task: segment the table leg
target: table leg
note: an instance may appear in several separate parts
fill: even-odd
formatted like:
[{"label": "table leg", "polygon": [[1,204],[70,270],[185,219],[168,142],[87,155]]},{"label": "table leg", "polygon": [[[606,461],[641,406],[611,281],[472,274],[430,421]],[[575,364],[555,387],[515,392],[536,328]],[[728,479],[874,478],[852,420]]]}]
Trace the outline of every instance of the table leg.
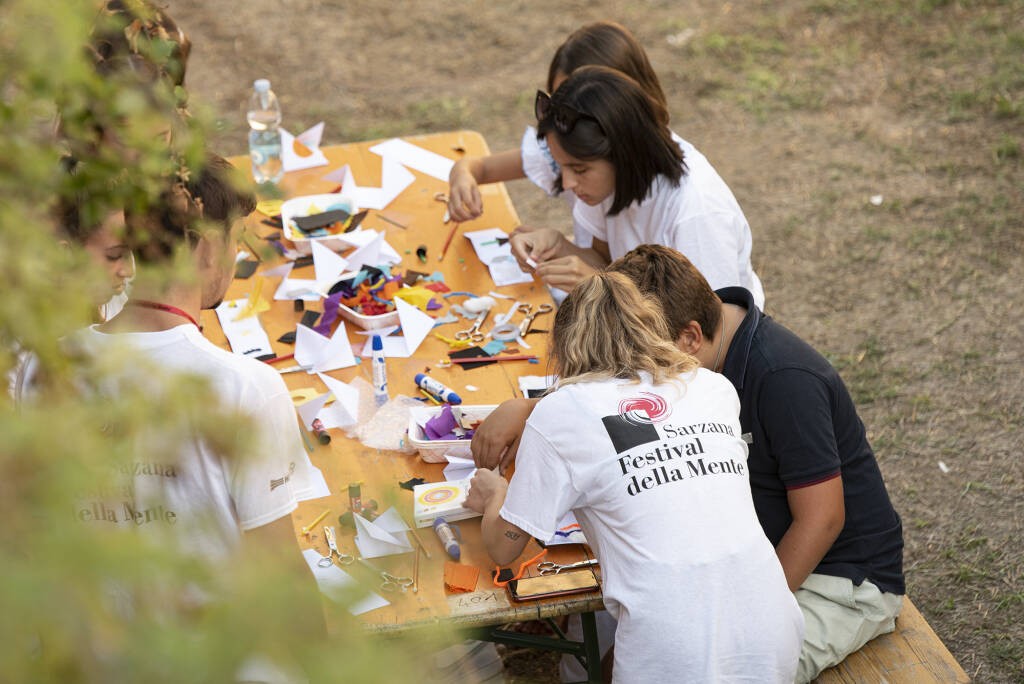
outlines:
[{"label": "table leg", "polygon": [[602,682],[602,672],[600,648],[598,640],[595,615],[593,611],[581,613],[581,618],[583,634],[583,646],[586,663],[588,682],[597,683]]}]

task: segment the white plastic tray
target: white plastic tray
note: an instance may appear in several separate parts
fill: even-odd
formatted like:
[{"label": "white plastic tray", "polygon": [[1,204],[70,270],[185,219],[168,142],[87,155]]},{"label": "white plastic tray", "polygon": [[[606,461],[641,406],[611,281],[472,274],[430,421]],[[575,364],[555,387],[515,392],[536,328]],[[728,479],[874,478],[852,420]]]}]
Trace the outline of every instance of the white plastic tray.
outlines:
[{"label": "white plastic tray", "polygon": [[[424,431],[417,422],[417,417],[422,416],[433,417],[440,414],[443,406],[425,406],[413,408],[410,412],[410,420],[408,430],[409,444],[419,450],[420,457],[426,462],[437,463],[446,461],[445,454],[455,448],[470,446],[470,440],[428,440]],[[498,405],[467,405],[463,404],[459,406],[467,417],[474,421],[483,419],[496,409]]]},{"label": "white plastic tray", "polygon": [[343,239],[342,235],[332,235],[311,238],[291,229],[291,219],[297,216],[306,216],[310,214],[310,207],[314,206],[322,212],[340,208],[351,214],[357,213],[358,209],[351,199],[336,193],[295,197],[283,202],[281,208],[281,219],[283,227],[283,236],[294,244],[296,249],[300,254],[307,255],[311,254],[312,250],[311,241],[318,241],[335,251],[341,251],[352,246]]}]

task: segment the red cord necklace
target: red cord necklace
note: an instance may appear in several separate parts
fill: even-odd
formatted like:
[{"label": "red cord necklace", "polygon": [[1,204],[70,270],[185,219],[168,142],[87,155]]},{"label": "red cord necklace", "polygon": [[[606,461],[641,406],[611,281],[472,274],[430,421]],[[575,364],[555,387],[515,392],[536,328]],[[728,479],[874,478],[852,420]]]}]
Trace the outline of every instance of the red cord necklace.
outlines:
[{"label": "red cord necklace", "polygon": [[202,332],[203,328],[199,324],[192,316],[180,308],[155,302],[143,300],[131,299],[125,305],[143,307],[163,311],[186,318],[190,322],[194,325]]}]

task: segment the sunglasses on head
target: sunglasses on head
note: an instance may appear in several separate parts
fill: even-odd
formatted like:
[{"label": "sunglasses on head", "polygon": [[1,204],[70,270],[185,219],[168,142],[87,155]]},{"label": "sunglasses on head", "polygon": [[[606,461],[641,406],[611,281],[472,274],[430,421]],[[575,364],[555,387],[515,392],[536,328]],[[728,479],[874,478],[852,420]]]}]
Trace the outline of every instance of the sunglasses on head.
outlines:
[{"label": "sunglasses on head", "polygon": [[594,122],[603,133],[600,123],[594,116],[581,112],[567,104],[553,102],[551,96],[544,91],[538,90],[535,101],[535,115],[539,123],[550,118],[556,130],[563,135],[569,135],[573,130],[580,119],[586,119]]}]

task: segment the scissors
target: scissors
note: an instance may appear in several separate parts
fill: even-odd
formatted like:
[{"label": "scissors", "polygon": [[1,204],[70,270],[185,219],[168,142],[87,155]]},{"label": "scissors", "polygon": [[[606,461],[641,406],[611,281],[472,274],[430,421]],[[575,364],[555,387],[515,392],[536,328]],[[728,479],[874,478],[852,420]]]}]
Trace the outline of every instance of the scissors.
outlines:
[{"label": "scissors", "polygon": [[519,326],[519,333],[521,337],[525,337],[529,329],[532,322],[536,316],[551,312],[554,308],[549,304],[540,304],[535,311],[530,303],[519,304],[518,310],[522,311],[526,316]]},{"label": "scissors", "polygon": [[598,560],[596,558],[565,565],[558,564],[550,561],[546,561],[538,564],[538,568],[541,575],[558,574],[563,570],[567,570],[586,567],[590,567],[598,564]]},{"label": "scissors", "polygon": [[363,558],[356,559],[363,565],[378,575],[382,580],[380,590],[387,593],[399,591],[405,592],[407,588],[411,587],[415,582],[413,578],[395,576],[379,568]]},{"label": "scissors", "polygon": [[470,340],[474,342],[481,342],[485,339],[485,335],[479,330],[490,311],[490,308],[483,310],[471,328],[467,330],[457,331],[454,336],[456,340]]},{"label": "scissors", "polygon": [[329,548],[329,553],[318,561],[318,566],[323,567],[328,567],[332,565],[334,556],[337,555],[339,565],[348,565],[354,562],[354,557],[350,555],[341,553],[337,545],[335,528],[332,526],[324,526],[324,535]]},{"label": "scissors", "polygon": [[447,207],[449,200],[448,195],[442,192],[436,192],[433,197],[436,201],[445,203],[446,207],[445,213],[443,217],[443,223],[446,224],[450,222],[450,213]]}]

